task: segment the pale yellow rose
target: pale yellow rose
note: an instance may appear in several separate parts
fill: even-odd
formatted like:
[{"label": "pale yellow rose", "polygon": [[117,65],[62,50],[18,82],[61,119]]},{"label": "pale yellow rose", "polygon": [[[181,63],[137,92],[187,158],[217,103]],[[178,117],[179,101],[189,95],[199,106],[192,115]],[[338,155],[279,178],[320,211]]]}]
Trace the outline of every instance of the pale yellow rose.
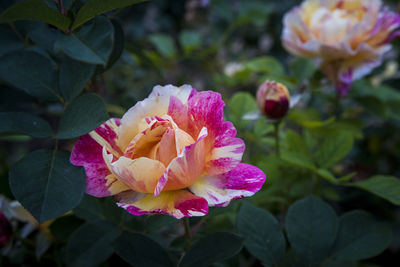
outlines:
[{"label": "pale yellow rose", "polygon": [[399,31],[395,31],[400,25],[400,17],[397,13],[391,12],[386,8],[382,8],[381,0],[306,0],[299,6],[293,9],[284,16],[284,29],[282,35],[282,41],[285,48],[290,52],[296,55],[315,59],[317,63],[330,81],[334,83],[339,94],[343,95],[347,93],[353,80],[357,80],[371,72],[372,69],[381,64],[383,54],[391,48],[389,42],[400,33]]}]

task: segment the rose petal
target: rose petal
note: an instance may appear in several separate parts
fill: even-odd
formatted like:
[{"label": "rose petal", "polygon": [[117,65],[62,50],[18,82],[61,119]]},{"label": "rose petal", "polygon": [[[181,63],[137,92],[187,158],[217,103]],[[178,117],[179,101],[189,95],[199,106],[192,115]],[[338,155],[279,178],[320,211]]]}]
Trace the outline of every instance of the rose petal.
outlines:
[{"label": "rose petal", "polygon": [[160,116],[167,114],[171,95],[179,98],[182,103],[186,103],[193,89],[188,85],[184,85],[180,87],[176,87],[171,85],[165,86],[155,86],[150,96],[142,101],[137,102],[136,105],[131,108],[126,112],[121,120],[121,125],[119,133],[119,142],[122,149],[124,150],[135,136],[141,131],[145,129],[148,125],[144,119],[147,117]]},{"label": "rose petal", "polygon": [[163,192],[156,197],[154,197],[150,194],[144,194],[131,191],[124,192],[116,196],[117,205],[125,209],[130,213],[134,215],[153,214],[151,213],[162,214],[167,214],[179,219],[183,217],[202,216],[208,213],[208,203],[204,198],[196,196],[186,190],[180,190],[176,191],[171,191]]},{"label": "rose petal", "polygon": [[156,155],[156,159],[163,163],[167,167],[173,159],[177,157],[177,151],[175,139],[175,134],[174,130],[168,128],[162,137],[158,147],[158,150]]},{"label": "rose petal", "polygon": [[254,166],[244,163],[240,163],[236,168],[229,172],[217,175],[204,175],[188,188],[189,190],[196,195],[206,199],[210,206],[227,206],[231,200],[234,199],[251,196],[255,193],[260,190],[265,181],[265,175],[261,170]]},{"label": "rose petal", "polygon": [[111,164],[111,168],[113,173],[125,184],[135,191],[145,193],[153,193],[157,183],[163,174],[165,170],[165,166],[159,161],[150,159],[145,157],[141,157],[133,160],[129,158],[123,156]]},{"label": "rose petal", "polygon": [[204,140],[207,136],[207,129],[203,128],[199,135],[198,139],[195,143],[185,147],[180,155],[173,160],[169,165],[163,176],[160,179],[158,183],[154,192],[154,196],[157,196],[163,190],[176,190],[181,189],[187,187],[195,182],[200,176],[203,173],[205,164],[205,147]]},{"label": "rose petal", "polygon": [[102,151],[104,146],[113,155],[118,156],[123,154],[118,146],[118,133],[119,119],[110,119],[90,133],[80,137],[73,147],[71,154],[70,161],[73,165],[80,166],[84,166],[86,174],[86,193],[93,196],[99,197],[103,197],[117,194],[128,189],[130,189],[115,177],[111,172],[104,160]]}]

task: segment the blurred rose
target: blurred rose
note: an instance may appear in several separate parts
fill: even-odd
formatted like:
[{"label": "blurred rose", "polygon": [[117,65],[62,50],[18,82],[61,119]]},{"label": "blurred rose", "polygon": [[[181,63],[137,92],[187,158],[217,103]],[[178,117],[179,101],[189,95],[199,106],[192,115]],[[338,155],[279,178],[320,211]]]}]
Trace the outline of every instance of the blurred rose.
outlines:
[{"label": "blurred rose", "polygon": [[284,18],[284,28],[282,36],[283,45],[287,50],[296,55],[311,58],[315,58],[322,71],[326,74],[327,78],[334,83],[339,94],[344,96],[348,91],[353,80],[357,80],[371,72],[372,69],[381,64],[383,54],[392,48],[388,43],[400,33],[399,31],[395,31],[400,25],[400,16],[385,8],[381,9],[381,0],[305,0],[302,5],[291,10]]},{"label": "blurred rose", "polygon": [[11,238],[13,232],[12,227],[9,221],[5,215],[0,210],[0,248],[4,247],[9,241]]},{"label": "blurred rose", "polygon": [[279,83],[272,81],[266,81],[259,86],[257,93],[257,102],[259,107],[261,111],[267,118],[274,119],[279,119],[283,118],[286,114],[289,108],[290,95],[286,87]]},{"label": "blurred rose", "polygon": [[188,85],[177,87],[169,85],[155,87],[149,97],[133,106],[121,119],[111,119],[92,132],[81,137],[74,146],[71,156],[71,162],[75,165],[84,166],[86,173],[86,193],[98,197],[104,197],[114,195],[118,205],[134,215],[153,213],[169,214],[177,218],[188,216],[200,216],[208,213],[208,206],[226,206],[233,199],[252,195],[260,189],[265,180],[265,173],[251,165],[240,163],[245,147],[244,142],[236,137],[236,131],[232,123],[223,119],[223,103],[220,94],[210,91],[198,92]]}]

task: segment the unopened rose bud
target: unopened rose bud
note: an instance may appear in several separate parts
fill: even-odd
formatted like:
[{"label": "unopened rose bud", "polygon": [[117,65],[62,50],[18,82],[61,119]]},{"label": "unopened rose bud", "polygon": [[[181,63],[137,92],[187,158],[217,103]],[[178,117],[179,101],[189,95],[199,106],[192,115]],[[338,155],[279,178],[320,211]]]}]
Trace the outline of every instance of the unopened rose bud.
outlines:
[{"label": "unopened rose bud", "polygon": [[12,235],[12,227],[6,216],[0,211],[0,248],[4,247],[8,242],[10,239]]},{"label": "unopened rose bud", "polygon": [[257,102],[260,109],[263,114],[268,118],[277,120],[283,118],[286,114],[289,108],[290,95],[287,88],[282,84],[272,81],[267,81],[259,86],[257,93]]}]

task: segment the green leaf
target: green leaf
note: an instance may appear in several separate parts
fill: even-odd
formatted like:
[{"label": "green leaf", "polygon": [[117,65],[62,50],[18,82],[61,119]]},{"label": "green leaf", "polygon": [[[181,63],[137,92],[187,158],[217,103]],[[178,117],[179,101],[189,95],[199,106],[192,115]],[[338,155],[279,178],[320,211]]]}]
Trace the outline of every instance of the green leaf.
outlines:
[{"label": "green leaf", "polygon": [[258,107],[256,102],[254,98],[250,93],[244,92],[238,92],[233,95],[230,101],[228,106],[229,110],[229,117],[230,119],[237,128],[243,128],[250,122],[246,120],[243,120],[243,116],[249,112],[258,110]]},{"label": "green leaf", "polygon": [[25,91],[25,92],[42,100],[48,100],[52,101],[59,100],[57,80],[56,65],[47,57],[34,51],[14,51],[1,57],[0,62],[0,78],[16,87]]},{"label": "green leaf", "polygon": [[21,20],[35,20],[44,22],[52,25],[62,30],[67,30],[71,22],[69,18],[56,11],[52,9],[47,5],[43,2],[39,0],[27,0],[25,1],[19,2],[10,7],[6,10],[0,15],[0,23],[4,23],[16,21]]},{"label": "green leaf", "polygon": [[244,245],[247,250],[255,257],[261,261],[266,266],[274,266],[278,263],[285,252],[285,239],[283,235],[282,230],[278,222],[268,211],[254,206],[245,202],[241,208],[237,216],[237,225],[239,233],[245,238]]},{"label": "green leaf", "polygon": [[64,241],[66,242],[72,233],[75,231],[82,225],[83,221],[75,217],[75,216],[70,215],[68,216],[62,216],[58,218],[51,223],[50,228],[52,235],[58,240]]},{"label": "green leaf", "polygon": [[316,168],[314,164],[305,142],[301,136],[292,130],[287,130],[283,145],[282,155],[282,159],[292,164],[309,169],[314,170]]},{"label": "green leaf", "polygon": [[325,136],[323,141],[319,149],[316,154],[316,160],[319,165],[323,168],[328,168],[332,166],[348,154],[352,148],[353,144],[353,137],[350,133],[344,132],[340,132]]},{"label": "green leaf", "polygon": [[313,61],[310,59],[303,58],[297,57],[292,63],[290,66],[291,74],[299,80],[300,82],[304,80],[308,79],[312,77],[316,70],[316,67]]},{"label": "green leaf", "polygon": [[392,176],[376,175],[366,180],[358,182],[353,185],[361,188],[370,192],[387,200],[396,205],[400,205],[400,179]]},{"label": "green leaf", "polygon": [[46,121],[39,117],[28,113],[20,112],[0,112],[0,122],[1,120],[0,129],[0,133],[14,133],[25,134],[34,137],[39,138],[43,138],[48,137],[52,135],[52,130],[50,126]]},{"label": "green leaf", "polygon": [[243,239],[239,236],[235,234],[231,233],[223,232],[217,232],[202,238],[194,244],[192,248],[186,253],[178,267],[184,267],[189,266],[191,267],[208,266],[215,262],[223,260],[231,257],[237,254],[242,249],[243,243]]},{"label": "green leaf", "polygon": [[114,251],[110,244],[121,234],[121,230],[113,224],[106,221],[98,220],[96,221],[88,222],[77,229],[71,236],[68,242],[66,252],[67,266],[72,266],[76,267],[80,266],[84,267],[97,266],[108,258]]},{"label": "green leaf", "polygon": [[281,63],[275,59],[276,58],[265,56],[261,56],[263,57],[258,57],[250,60],[248,61],[244,64],[245,68],[251,71],[256,72],[267,73],[275,75],[283,75],[285,72],[283,67]]},{"label": "green leaf", "polygon": [[104,218],[103,214],[102,213],[102,208],[98,198],[93,197],[85,194],[80,203],[75,209],[74,207],[73,213],[79,218],[86,220],[91,220]]},{"label": "green leaf", "polygon": [[292,204],[289,209],[286,218],[286,228],[289,241],[293,250],[307,266],[318,266],[328,256],[335,239],[338,229],[338,220],[334,211],[330,206],[314,196],[309,196]]},{"label": "green leaf", "polygon": [[82,27],[78,32],[64,36],[55,42],[54,47],[55,51],[62,51],[67,55],[77,60],[92,64],[99,64],[106,65],[112,51],[114,38],[114,29],[112,24],[108,18],[101,16],[94,18],[93,22]]},{"label": "green leaf", "polygon": [[146,1],[147,0],[115,0],[111,1],[107,0],[88,0],[82,7],[78,12],[72,26],[72,30],[73,30],[90,20],[96,16],[118,8],[122,8],[138,3]]},{"label": "green leaf", "polygon": [[40,223],[58,216],[72,209],[77,206],[81,199],[85,188],[85,174],[83,168],[74,166],[69,163],[70,153],[63,151],[59,151],[37,150],[24,156],[22,159],[12,166],[9,176],[10,187],[15,197]]},{"label": "green leaf", "polygon": [[172,57],[176,54],[176,50],[174,40],[169,35],[158,33],[159,34],[154,34],[149,37],[150,42],[152,43],[160,54],[165,57]]},{"label": "green leaf", "polygon": [[114,28],[114,39],[112,51],[107,63],[106,66],[98,65],[96,69],[96,75],[104,72],[112,67],[117,61],[121,56],[123,52],[125,39],[124,34],[122,27],[118,21],[114,19],[111,20]]},{"label": "green leaf", "polygon": [[62,59],[59,75],[59,87],[62,95],[65,100],[69,101],[76,97],[84,88],[92,76],[95,69],[95,65],[89,64],[79,61],[73,59],[66,56]]},{"label": "green leaf", "polygon": [[19,50],[23,48],[24,44],[22,40],[18,38],[16,34],[10,29],[5,29],[1,28],[0,31],[0,41],[1,39],[0,46],[0,57],[12,51]]},{"label": "green leaf", "polygon": [[373,257],[379,254],[389,246],[392,235],[392,229],[388,224],[376,221],[372,215],[364,211],[358,210],[357,210],[346,213],[340,217],[340,224],[338,233],[332,252],[333,250],[332,256],[340,260],[359,260]]},{"label": "green leaf", "polygon": [[150,266],[159,267],[166,267],[171,265],[168,254],[158,243],[142,234],[138,234],[123,232],[113,243],[112,245],[118,255],[128,263],[136,267],[146,267]]},{"label": "green leaf", "polygon": [[59,139],[67,139],[77,137],[87,133],[93,130],[105,121],[107,120],[108,116],[106,111],[106,107],[104,103],[101,98],[97,95],[92,93],[88,93],[81,96],[77,98],[68,105],[61,119],[58,134],[55,136]]}]

